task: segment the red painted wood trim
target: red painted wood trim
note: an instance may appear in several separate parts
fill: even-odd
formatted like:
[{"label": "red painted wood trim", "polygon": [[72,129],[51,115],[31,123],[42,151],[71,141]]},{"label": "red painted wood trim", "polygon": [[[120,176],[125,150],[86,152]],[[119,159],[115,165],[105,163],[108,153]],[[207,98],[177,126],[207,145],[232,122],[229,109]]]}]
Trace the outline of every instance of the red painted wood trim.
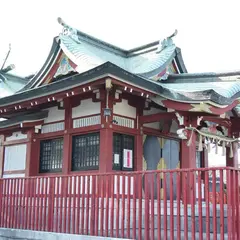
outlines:
[{"label": "red painted wood trim", "polygon": [[144,134],[149,135],[154,135],[159,137],[172,139],[175,140],[180,141],[180,140],[177,135],[178,134],[168,133],[164,133],[159,131],[159,130],[147,127],[143,127],[143,130]]},{"label": "red painted wood trim", "polygon": [[1,142],[0,147],[0,177],[1,179],[4,167],[4,161],[5,149],[3,144],[5,139],[5,137],[6,136],[2,135],[0,137],[0,144]]},{"label": "red painted wood trim", "polygon": [[135,121],[136,120],[136,116],[135,118],[127,116],[114,113],[113,116],[117,116],[125,118],[130,119]]},{"label": "red painted wood trim", "polygon": [[61,131],[52,132],[48,133],[40,134],[36,134],[35,138],[38,139],[42,139],[40,140],[44,139],[48,139],[55,138],[63,136],[64,132],[63,130]]},{"label": "red painted wood trim", "polygon": [[26,161],[25,176],[31,176],[32,170],[34,173],[34,168],[37,161],[36,159],[35,150],[36,150],[34,144],[33,140],[35,133],[34,134],[34,129],[30,129],[27,134],[28,138],[29,142],[28,140],[27,146]]},{"label": "red painted wood trim", "polygon": [[85,127],[75,128],[69,129],[68,132],[70,134],[75,134],[73,135],[80,134],[84,134],[86,133],[99,131],[101,128],[101,124],[96,124],[98,125],[93,125]]},{"label": "red painted wood trim", "polygon": [[[163,100],[162,102],[165,107],[173,109],[180,111],[189,111],[194,108],[192,105],[194,103],[183,103],[170,100]],[[240,101],[236,100],[234,102],[226,107],[220,108],[221,107],[217,107],[210,105],[209,104],[209,108],[212,114],[220,115],[225,113],[233,108],[240,103],[238,102]],[[197,104],[196,102],[195,106]],[[195,112],[190,112],[193,113]]]},{"label": "red painted wood trim", "polygon": [[29,138],[25,138],[25,139],[14,140],[8,141],[4,141],[3,144],[5,146],[16,145],[21,144],[25,144],[29,142],[30,141]]},{"label": "red painted wood trim", "polygon": [[[73,91],[75,96],[80,94],[84,94],[87,92],[92,92],[95,86],[99,86],[99,85],[104,83],[105,81],[105,79],[101,79],[101,78],[93,82],[84,84],[77,87],[72,88],[67,90],[61,91],[55,94],[49,94],[45,96],[37,98],[33,98],[33,99],[20,102],[16,103],[21,106],[21,109],[28,108],[30,108],[29,107],[33,109],[37,108],[38,109],[40,105],[45,103],[48,102],[48,98],[50,98],[54,97],[54,102],[62,99],[67,98],[66,93],[72,92]],[[1,110],[7,109],[5,110],[9,113],[14,112],[18,112],[18,110],[15,110],[15,108],[16,104],[12,104],[10,102],[10,104],[3,107],[2,106]],[[88,86],[91,86],[91,90],[88,89]],[[83,89],[84,87],[86,91],[84,93]],[[31,102],[35,104],[32,107]],[[36,106],[35,103],[35,102],[37,102]],[[1,117],[1,113],[0,115]]]},{"label": "red painted wood trim", "polygon": [[9,174],[7,175],[16,174],[25,174],[25,170],[14,170],[10,171],[4,171],[3,174]]},{"label": "red painted wood trim", "polygon": [[134,135],[138,134],[138,130],[136,129],[125,127],[114,124],[113,123],[112,128],[114,132],[118,132],[120,133]]},{"label": "red painted wood trim", "polygon": [[52,124],[60,123],[64,122],[64,118],[63,120],[53,121],[54,122],[43,123],[42,126],[44,126]]},{"label": "red painted wood trim", "polygon": [[102,114],[100,113],[96,114],[92,114],[79,117],[72,118],[72,120],[76,120],[90,117],[96,116],[100,116]]},{"label": "red painted wood trim", "polygon": [[21,123],[22,127],[21,125],[21,128],[29,128],[37,126],[35,125],[40,125],[44,124],[44,120],[39,120],[39,121],[25,122]]},{"label": "red painted wood trim", "polygon": [[72,127],[72,102],[70,98],[66,98],[68,99],[64,99],[65,118],[65,129],[64,134],[63,153],[63,159],[62,170],[63,174],[68,174],[71,168],[71,157],[72,155],[70,150],[71,148],[72,138],[69,132],[69,131]]},{"label": "red painted wood trim", "polygon": [[176,116],[174,112],[162,112],[164,113],[160,113],[148,115],[140,116],[139,118],[139,122],[143,123],[141,124],[148,123],[157,122],[164,119],[176,119]]},{"label": "red painted wood trim", "polygon": [[146,95],[153,96],[157,95],[156,94],[150,91],[143,89],[139,87],[134,86],[128,83],[124,83],[121,81],[115,78],[112,78],[111,76],[112,82],[112,83],[117,85],[123,87],[123,89],[125,88],[125,85],[128,89],[126,91],[124,90],[122,90],[126,92],[129,93],[131,92],[128,90],[132,89],[132,94],[135,93],[139,95],[140,97],[141,93],[144,93]]}]

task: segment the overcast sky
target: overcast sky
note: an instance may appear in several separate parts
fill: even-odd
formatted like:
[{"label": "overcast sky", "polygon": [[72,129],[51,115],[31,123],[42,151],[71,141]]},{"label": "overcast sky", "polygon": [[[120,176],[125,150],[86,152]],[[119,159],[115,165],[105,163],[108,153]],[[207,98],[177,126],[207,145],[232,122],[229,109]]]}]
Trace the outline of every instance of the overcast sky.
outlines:
[{"label": "overcast sky", "polygon": [[0,41],[0,63],[1,65],[8,50],[9,42],[12,46],[12,51],[7,63],[16,65],[15,73],[22,75],[27,75],[37,72],[44,63],[48,55],[52,43],[53,37],[59,34],[62,29],[57,21],[57,17],[62,17],[65,22],[74,27],[82,31],[101,39],[126,49],[138,46],[146,43],[164,38],[178,29],[178,34],[174,41],[182,50],[183,57],[187,68],[189,72],[216,71],[223,71],[240,69],[240,64],[238,57],[240,54],[240,43],[239,24],[240,20],[239,7],[239,1],[216,1],[212,0],[204,1],[190,1],[150,0],[146,1],[124,0],[80,0],[76,1],[70,0],[65,1],[57,0],[43,0],[39,1],[15,0],[2,0],[1,5],[0,24],[1,28]]}]

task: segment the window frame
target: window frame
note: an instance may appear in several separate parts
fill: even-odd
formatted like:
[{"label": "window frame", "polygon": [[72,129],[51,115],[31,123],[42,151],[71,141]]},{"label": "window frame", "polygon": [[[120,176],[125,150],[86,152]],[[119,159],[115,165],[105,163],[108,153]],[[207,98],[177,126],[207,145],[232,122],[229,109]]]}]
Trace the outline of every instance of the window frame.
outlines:
[{"label": "window frame", "polygon": [[[64,138],[60,136],[58,137],[47,139],[41,139],[39,145],[40,145],[39,164],[39,171],[37,171],[41,174],[48,173],[58,173],[62,172],[63,164],[64,145]],[[61,166],[61,168],[57,168],[45,169],[42,168],[43,165],[42,160],[43,162],[42,156],[43,158],[43,144],[47,142],[51,142],[51,144],[55,141],[60,141],[58,140],[62,140],[61,153],[60,152],[61,160],[58,164],[62,165]],[[53,154],[52,151],[53,153],[52,145],[51,147],[51,154]],[[53,159],[50,160],[52,161],[51,165],[53,165]]]},{"label": "window frame", "polygon": [[[133,171],[134,169],[134,163],[135,145],[135,136],[130,134],[123,133],[113,132],[113,142],[112,140],[113,147],[112,164],[112,170],[121,171]],[[132,150],[132,168],[127,168],[123,167],[123,154],[124,149],[127,149]],[[115,150],[115,138],[116,136],[120,137],[120,149],[117,153]],[[131,146],[132,149],[128,148],[124,146],[124,138],[126,138],[126,137],[132,141]],[[119,154],[119,165],[115,164],[114,161],[114,156],[115,154]]]},{"label": "window frame", "polygon": [[[86,133],[78,134],[73,135],[71,140],[72,144],[71,149],[72,150],[71,157],[71,161],[70,166],[71,170],[69,171],[73,172],[80,171],[84,171],[99,170],[100,162],[100,140],[101,142],[100,136],[100,132],[94,132],[90,133]],[[75,154],[76,148],[75,143],[75,139],[80,138],[84,138],[86,142],[86,144],[85,148],[89,148],[85,150],[85,156],[83,157],[87,158],[86,154],[92,151],[89,149],[91,145],[89,143],[89,137],[93,136],[91,137],[96,137],[98,138],[94,140],[99,142],[97,143],[99,144],[92,144],[92,146],[96,146],[95,147],[98,155],[92,156],[88,156],[89,158],[93,158],[91,159],[91,163],[95,162],[96,165],[96,156],[98,159],[98,163],[97,165],[87,166],[85,165],[81,167],[74,167],[73,164],[74,158],[76,158]],[[78,160],[77,162],[80,166],[81,164],[81,160]],[[86,163],[86,160],[84,160],[84,163]],[[90,159],[89,162],[90,164]],[[76,166],[76,163],[75,164]]]}]

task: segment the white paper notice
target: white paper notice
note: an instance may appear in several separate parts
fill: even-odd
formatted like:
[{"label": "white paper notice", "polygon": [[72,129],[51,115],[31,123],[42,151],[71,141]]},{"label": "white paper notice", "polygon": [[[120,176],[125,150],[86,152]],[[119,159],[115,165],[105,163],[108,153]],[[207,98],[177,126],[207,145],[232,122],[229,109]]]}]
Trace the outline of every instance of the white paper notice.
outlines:
[{"label": "white paper notice", "polygon": [[125,148],[123,152],[124,160],[123,167],[126,168],[132,168],[133,164],[132,157],[133,153],[132,155],[132,150],[126,149]]},{"label": "white paper notice", "polygon": [[119,158],[119,154],[114,154],[114,164],[119,164],[120,163]]}]

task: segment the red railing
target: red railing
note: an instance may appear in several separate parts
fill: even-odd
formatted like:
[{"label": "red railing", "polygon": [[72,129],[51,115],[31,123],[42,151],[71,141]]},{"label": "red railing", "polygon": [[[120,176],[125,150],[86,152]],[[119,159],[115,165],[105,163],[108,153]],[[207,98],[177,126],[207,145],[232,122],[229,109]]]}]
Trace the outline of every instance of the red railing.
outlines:
[{"label": "red railing", "polygon": [[65,176],[2,179],[0,179],[0,205],[1,209],[0,222],[0,227],[67,233],[136,239],[197,239],[240,239],[239,193],[240,175],[239,170],[230,168],[211,168],[207,169],[153,171],[139,172],[124,172],[118,173]]}]

